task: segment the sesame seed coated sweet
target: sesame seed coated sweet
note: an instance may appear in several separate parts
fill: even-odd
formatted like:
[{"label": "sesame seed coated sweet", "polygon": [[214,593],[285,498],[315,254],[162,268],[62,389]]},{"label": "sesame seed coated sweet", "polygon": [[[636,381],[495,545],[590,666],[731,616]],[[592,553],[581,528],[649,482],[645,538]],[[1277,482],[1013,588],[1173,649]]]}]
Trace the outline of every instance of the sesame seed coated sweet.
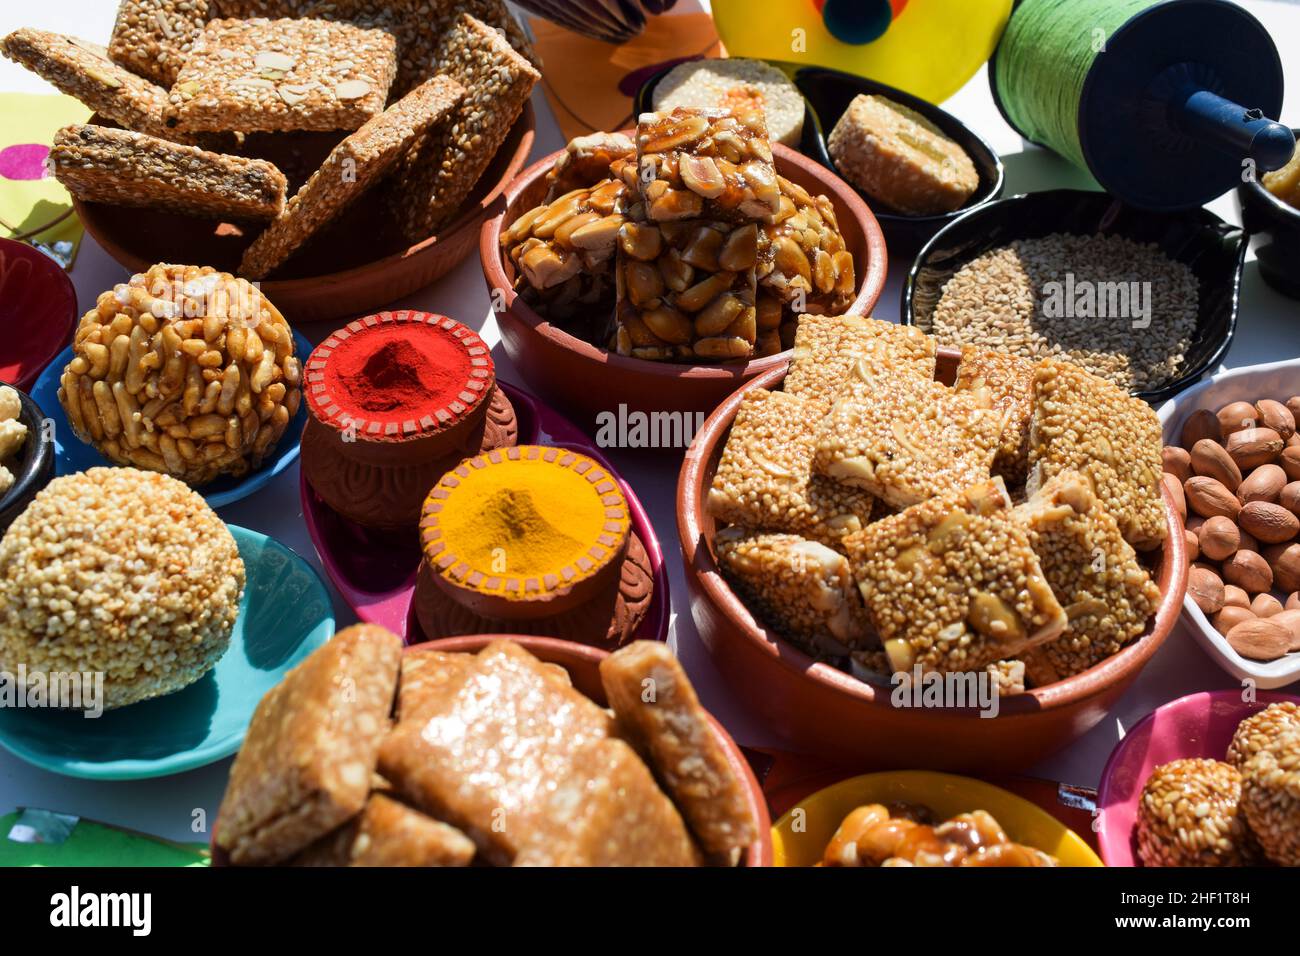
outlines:
[{"label": "sesame seed coated sweet", "polygon": [[783,388],[786,392],[819,401],[829,406],[833,403],[844,385],[877,363],[888,364],[891,369],[929,380],[934,379],[936,347],[934,340],[914,328],[853,315],[837,316],[804,315],[799,318],[793,349],[792,363]]},{"label": "sesame seed coated sweet", "polygon": [[1275,703],[1243,720],[1239,723],[1229,747],[1226,761],[1240,769],[1259,752],[1272,746],[1275,741],[1291,731],[1300,731],[1300,706],[1290,700]]},{"label": "sesame seed coated sweet", "polygon": [[1246,764],[1242,771],[1241,806],[1252,832],[1269,860],[1281,866],[1293,867],[1300,866],[1300,730],[1291,730],[1274,740],[1271,746],[1260,750]]},{"label": "sesame seed coated sweet", "polygon": [[1180,759],[1157,767],[1146,781],[1139,799],[1136,832],[1139,859],[1145,866],[1234,866],[1249,865],[1257,860],[1258,852],[1241,811],[1242,779],[1237,769],[1225,763],[1206,759]]}]

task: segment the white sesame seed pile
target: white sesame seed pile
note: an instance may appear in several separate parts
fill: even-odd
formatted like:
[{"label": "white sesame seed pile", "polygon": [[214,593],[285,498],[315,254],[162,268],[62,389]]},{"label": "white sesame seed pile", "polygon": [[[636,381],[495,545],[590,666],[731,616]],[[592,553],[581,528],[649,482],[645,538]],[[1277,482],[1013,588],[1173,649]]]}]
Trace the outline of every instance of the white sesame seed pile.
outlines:
[{"label": "white sesame seed pile", "polygon": [[[979,345],[1034,359],[1060,356],[1126,389],[1152,389],[1172,380],[1181,370],[1197,324],[1199,281],[1185,264],[1168,259],[1155,244],[1143,244],[1115,235],[1071,235],[1059,233],[1039,239],[1017,241],[991,251],[967,263],[949,279],[927,328],[945,346]],[[1076,291],[1089,284],[1100,299],[1109,299],[1109,284],[1149,291],[1149,326],[1134,306],[1132,298],[1124,316],[1081,315],[1078,294],[1070,304],[1065,293],[1068,274],[1072,274]],[[1052,290],[1047,283],[1062,283],[1061,311],[1049,306]]]},{"label": "white sesame seed pile", "polygon": [[190,685],[210,669],[227,649],[245,582],[244,566],[229,530],[199,495],[174,478],[131,468],[97,468],[55,479],[41,491],[0,540],[0,669],[15,673],[20,663],[29,672],[103,672],[106,709],[169,693]]}]

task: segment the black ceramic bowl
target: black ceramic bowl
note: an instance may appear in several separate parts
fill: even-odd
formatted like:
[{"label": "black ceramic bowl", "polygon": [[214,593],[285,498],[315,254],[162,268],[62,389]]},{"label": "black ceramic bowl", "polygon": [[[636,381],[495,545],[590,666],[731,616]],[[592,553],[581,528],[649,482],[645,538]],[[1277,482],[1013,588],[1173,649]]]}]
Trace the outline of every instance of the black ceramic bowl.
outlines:
[{"label": "black ceramic bowl", "polygon": [[24,392],[17,390],[22,404],[21,420],[28,428],[27,439],[15,460],[6,464],[16,481],[6,493],[0,495],[0,536],[4,533],[35,496],[54,476],[54,442],[47,439],[44,426],[45,415],[37,404]]},{"label": "black ceramic bowl", "polygon": [[902,300],[900,322],[927,328],[946,283],[963,265],[986,252],[1019,239],[1041,238],[1058,232],[1081,235],[1100,233],[1121,235],[1138,242],[1157,244],[1167,257],[1190,266],[1200,285],[1198,320],[1182,374],[1159,388],[1132,393],[1152,403],[1163,401],[1191,385],[1218,366],[1229,347],[1236,328],[1240,282],[1247,244],[1245,232],[1203,209],[1175,213],[1149,212],[1128,206],[1105,193],[1062,189],[1019,195],[997,201],[966,213],[941,231],[920,251],[909,274]]},{"label": "black ceramic bowl", "polygon": [[[1271,193],[1259,182],[1246,182],[1239,186],[1237,192],[1244,227],[1250,234],[1261,236],[1262,240],[1256,248],[1260,274],[1268,284],[1288,297],[1300,299],[1300,210],[1285,203]],[[1295,133],[1300,138],[1300,128]]]},{"label": "black ceramic bowl", "polygon": [[[969,154],[980,178],[980,185],[963,207],[950,213],[920,216],[891,211],[884,203],[859,190],[878,220],[891,247],[917,248],[939,230],[968,211],[998,198],[1004,189],[1004,167],[997,154],[989,144],[953,116],[929,102],[884,84],[838,70],[768,59],[768,64],[784,72],[804,96],[807,107],[799,151],[842,176],[827,151],[826,139],[853,99],[860,94],[880,95],[916,111],[931,121]],[[654,90],[663,78],[677,63],[673,63],[650,76],[640,88],[635,99],[635,114],[652,110]]]}]

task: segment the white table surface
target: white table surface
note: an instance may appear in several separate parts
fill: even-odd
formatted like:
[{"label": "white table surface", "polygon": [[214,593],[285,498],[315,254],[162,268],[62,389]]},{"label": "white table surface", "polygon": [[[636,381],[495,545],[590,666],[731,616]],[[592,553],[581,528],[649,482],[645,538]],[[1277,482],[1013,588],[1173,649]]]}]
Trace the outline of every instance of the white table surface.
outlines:
[{"label": "white table surface", "polygon": [[[229,760],[168,778],[128,782],[86,782],[39,770],[0,750],[0,814],[22,805],[73,813],[181,840],[207,840],[190,829],[196,808],[212,820],[228,775]],[[674,495],[681,451],[621,453],[606,452],[637,492],[659,534],[669,568],[674,614],[672,639],[706,704],[744,745],[778,745],[761,725],[741,711],[708,656],[691,622],[674,518]],[[1233,680],[1200,650],[1181,624],[1104,721],[1069,748],[1044,761],[1031,771],[1050,779],[1095,787],[1107,756],[1123,731],[1160,704],[1195,691],[1235,686]],[[983,70],[943,106],[984,136],[1003,156],[1007,170],[1006,195],[1059,187],[1090,187],[1087,177],[1057,157],[1025,143],[996,111]],[[1224,367],[1240,367],[1300,354],[1300,305],[1265,286],[1251,254],[1242,284],[1240,324]],[[253,497],[219,510],[224,520],[271,534],[320,567],[301,516],[296,465]],[[393,306],[442,312],[478,330],[494,346],[499,338],[477,257],[473,255],[442,280]],[[107,42],[116,5],[108,0],[52,0],[44,4],[0,3],[0,36],[24,25]],[[1264,23],[1283,52],[1289,90],[1300,89],[1300,5],[1286,0],[1250,0],[1242,3]],[[82,311],[92,306],[97,295],[127,275],[87,236],[72,273]],[[533,96],[538,122],[534,158],[562,147],[563,140],[540,91]],[[895,321],[910,255],[890,263],[889,277],[875,314]],[[0,58],[0,90],[8,92],[52,92],[43,80]],[[1231,192],[1207,207],[1231,222],[1241,221]],[[523,385],[501,348],[493,348],[500,378]],[[1289,97],[1281,119],[1300,127],[1300,96]],[[332,331],[333,324],[315,325],[303,330],[315,343]],[[335,595],[336,614],[340,628],[355,618]],[[698,6],[685,0],[680,10]]]}]

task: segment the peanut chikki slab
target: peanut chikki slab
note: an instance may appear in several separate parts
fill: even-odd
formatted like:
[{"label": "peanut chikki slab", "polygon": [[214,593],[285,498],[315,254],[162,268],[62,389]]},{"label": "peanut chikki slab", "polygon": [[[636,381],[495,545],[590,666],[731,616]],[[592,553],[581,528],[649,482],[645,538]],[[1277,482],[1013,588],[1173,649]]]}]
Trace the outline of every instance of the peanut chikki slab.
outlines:
[{"label": "peanut chikki slab", "polygon": [[1157,548],[1168,534],[1161,488],[1161,425],[1154,411],[1143,400],[1132,397],[1120,388],[1066,361],[1045,358],[1034,367],[1034,408],[1029,437],[1029,473],[1025,491],[1031,496],[1062,470],[1076,470],[1087,477],[1104,509],[1116,520],[1126,540],[1140,551]]},{"label": "peanut chikki slab", "polygon": [[760,613],[766,623],[815,659],[847,654],[853,648],[874,646],[876,641],[865,615],[847,558],[825,545],[790,534],[754,533],[732,526],[716,533],[714,545],[721,571],[742,596]]},{"label": "peanut chikki slab", "polygon": [[1066,615],[1050,588],[1024,528],[1013,518],[1003,480],[996,478],[912,506],[900,514],[880,520],[843,541],[863,600],[894,671],[910,671],[918,664],[928,671],[969,671],[1018,656],[1023,651],[1057,637],[1066,626]]},{"label": "peanut chikki slab", "polygon": [[738,410],[712,482],[707,501],[709,512],[719,520],[744,527],[793,533],[833,547],[845,535],[859,530],[871,521],[874,499],[867,492],[811,472],[817,437],[815,427],[823,411],[816,403],[787,393],[756,389],[747,393]]},{"label": "peanut chikki slab", "polygon": [[623,133],[596,132],[591,134],[575,137],[566,144],[565,150],[554,162],[546,177],[548,188],[545,202],[549,203],[578,188],[590,188],[610,178],[612,165],[615,160],[635,159],[635,143]]},{"label": "peanut chikki slab", "polygon": [[211,219],[261,220],[273,218],[283,210],[287,177],[273,164],[266,161],[205,151],[196,146],[178,144],[141,133],[93,125],[73,125],[57,131],[49,156],[55,177],[80,200],[127,206],[155,208]]},{"label": "peanut chikki slab", "polygon": [[195,39],[201,32],[215,5],[209,0],[121,0],[108,48],[108,55],[113,61],[165,89],[171,86],[185,61]]},{"label": "peanut chikki slab", "polygon": [[519,115],[541,74],[509,44],[498,30],[464,13],[447,32],[436,55],[439,68],[467,91],[446,123],[437,125],[418,136],[399,164],[389,202],[409,241],[418,242],[433,235],[455,215],[493,159]]},{"label": "peanut chikki slab", "polygon": [[934,380],[936,360],[936,341],[915,328],[854,315],[830,316],[808,314],[799,317],[790,369],[782,388],[788,393],[817,401],[827,406],[832,405],[847,384],[868,374],[878,364],[887,364],[890,369],[927,380]]},{"label": "peanut chikki slab", "polygon": [[647,766],[628,744],[616,738],[589,741],[575,751],[566,774],[540,797],[541,812],[514,861],[515,866],[575,867],[644,866],[683,867],[700,865],[700,858],[677,808],[659,788]]},{"label": "peanut chikki slab", "polygon": [[216,839],[235,864],[273,864],[284,861],[361,811],[367,798],[380,744],[388,730],[402,648],[401,639],[380,627],[358,625],[345,629],[295,667],[258,704],[243,745],[232,766],[230,779],[218,816]]},{"label": "peanut chikki slab", "polygon": [[989,396],[993,410],[1005,413],[1006,426],[992,468],[1012,486],[1023,484],[1027,477],[1029,430],[1033,409],[1033,363],[1008,353],[986,350],[973,346],[964,346],[954,388],[960,391],[984,392]]},{"label": "peanut chikki slab", "polygon": [[645,205],[646,218],[656,223],[704,218],[736,223],[772,222],[780,210],[780,191],[762,110],[694,109],[679,107],[669,112],[640,114],[636,142],[641,195]]},{"label": "peanut chikki slab", "polygon": [[764,235],[758,269],[759,287],[798,313],[837,315],[845,311],[853,301],[856,284],[854,260],[840,232],[832,202],[824,195],[813,196],[801,186],[779,175],[780,205],[774,223],[762,225]]},{"label": "peanut chikki slab", "polygon": [[533,836],[547,827],[546,797],[569,772],[575,755],[582,746],[610,735],[611,716],[579,692],[563,685],[534,657],[511,641],[495,641],[475,656],[474,665],[442,684],[440,693],[426,694],[414,719],[402,720],[380,747],[379,770],[409,802],[465,831],[491,863],[508,865]]},{"label": "peanut chikki slab", "polygon": [[1039,686],[1083,672],[1121,649],[1143,633],[1160,600],[1159,590],[1122,535],[1117,524],[1094,495],[1087,477],[1067,470],[1052,478],[1026,503],[1014,509],[1013,516],[1025,527],[1048,582],[1070,621],[1061,636],[1023,655],[1031,680]]},{"label": "peanut chikki slab", "polygon": [[293,859],[292,864],[298,866],[422,867],[451,867],[468,866],[477,852],[474,843],[458,830],[385,795],[372,793],[360,815],[342,827],[313,844]]},{"label": "peanut chikki slab", "polygon": [[687,822],[703,850],[715,858],[731,859],[757,837],[757,824],[749,805],[745,783],[733,770],[683,668],[666,645],[656,641],[637,641],[607,657],[600,665],[601,682],[618,722],[619,730],[650,763]]},{"label": "peanut chikki slab", "polygon": [[325,19],[257,19],[245,20],[221,19],[209,21],[197,38],[167,97],[166,123],[184,131],[263,131],[356,129],[383,111],[396,69],[396,42],[390,33]]},{"label": "peanut chikki slab", "polygon": [[79,100],[102,118],[132,130],[179,142],[192,142],[194,137],[169,129],[164,120],[167,97],[166,90],[109,60],[103,49],[80,39],[39,30],[24,28],[11,33],[0,42],[0,52],[39,75],[63,92]]},{"label": "peanut chikki slab", "polygon": [[907,374],[902,364],[877,361],[858,372],[855,380],[844,386],[819,428],[814,467],[819,474],[865,489],[891,506],[904,507],[986,480],[1003,432],[1004,415],[986,406],[987,396],[955,391],[936,382]]},{"label": "peanut chikki slab", "polygon": [[420,132],[445,121],[465,91],[453,80],[439,75],[415,90],[343,140],[285,206],[284,210],[246,249],[238,271],[248,278],[260,279],[285,262],[306,241],[345,210],[398,162],[399,158]]}]

